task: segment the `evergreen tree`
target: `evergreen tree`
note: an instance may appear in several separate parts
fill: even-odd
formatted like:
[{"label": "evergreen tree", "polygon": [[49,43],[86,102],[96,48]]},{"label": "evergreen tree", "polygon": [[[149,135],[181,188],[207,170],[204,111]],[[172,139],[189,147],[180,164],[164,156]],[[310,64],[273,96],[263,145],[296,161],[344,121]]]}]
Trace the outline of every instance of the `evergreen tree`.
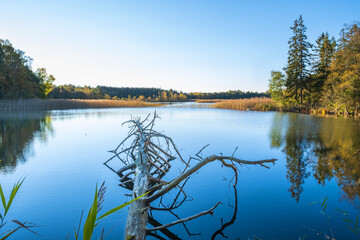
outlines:
[{"label": "evergreen tree", "polygon": [[294,21],[294,25],[291,29],[294,35],[290,39],[288,43],[289,45],[288,58],[287,65],[285,68],[287,78],[286,82],[287,94],[294,99],[296,103],[303,104],[304,97],[304,93],[308,91],[309,86],[308,82],[308,76],[309,72],[308,68],[307,68],[310,62],[310,57],[309,48],[311,48],[311,44],[307,42],[306,29],[301,14],[300,17]]},{"label": "evergreen tree", "polygon": [[316,40],[316,44],[314,48],[314,53],[313,66],[313,72],[311,78],[311,100],[316,107],[319,103],[319,100],[322,94],[325,81],[329,77],[330,73],[330,66],[336,47],[336,42],[333,36],[330,40],[329,33],[322,33],[320,37]]}]

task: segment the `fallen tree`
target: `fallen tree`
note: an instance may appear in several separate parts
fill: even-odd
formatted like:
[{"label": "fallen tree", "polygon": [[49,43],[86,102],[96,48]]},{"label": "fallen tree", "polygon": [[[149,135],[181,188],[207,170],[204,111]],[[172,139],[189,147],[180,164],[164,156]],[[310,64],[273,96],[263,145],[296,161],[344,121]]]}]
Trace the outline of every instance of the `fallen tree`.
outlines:
[{"label": "fallen tree", "polygon": [[[120,176],[121,186],[122,186],[132,191],[132,198],[148,193],[145,197],[139,199],[130,204],[128,215],[125,228],[125,239],[130,240],[143,240],[147,235],[156,236],[156,231],[160,231],[168,237],[172,239],[180,239],[166,229],[177,224],[181,224],[207,214],[212,214],[214,209],[221,203],[219,202],[211,208],[207,210],[186,218],[180,219],[173,213],[179,220],[162,225],[150,216],[148,211],[162,211],[166,210],[171,212],[178,207],[186,200],[187,196],[183,188],[190,176],[209,163],[216,161],[220,161],[223,166],[233,169],[235,176],[235,186],[237,182],[237,165],[258,165],[269,168],[266,164],[274,163],[277,159],[267,159],[256,161],[252,161],[244,160],[234,157],[235,151],[231,156],[215,155],[211,155],[204,158],[200,155],[207,146],[203,148],[193,157],[186,162],[182,157],[172,139],[164,134],[154,130],[155,121],[158,117],[155,112],[153,117],[147,116],[143,121],[139,118],[134,118],[122,124],[129,124],[130,129],[128,135],[115,149],[111,151],[114,155],[108,160],[104,164]],[[171,162],[176,160],[180,161],[185,165],[184,169],[179,176],[168,182],[161,179],[171,169]],[[163,205],[161,201],[163,195],[176,188],[180,190],[174,199],[173,203],[168,206]],[[107,164],[113,159],[119,159],[123,165],[119,170],[115,170]],[[161,208],[153,206],[150,204],[159,199]],[[197,164],[191,166],[191,160],[198,160]],[[153,228],[147,228],[148,223],[154,226]],[[184,196],[182,200],[178,200],[180,195]],[[159,235],[158,239],[163,239]]]}]

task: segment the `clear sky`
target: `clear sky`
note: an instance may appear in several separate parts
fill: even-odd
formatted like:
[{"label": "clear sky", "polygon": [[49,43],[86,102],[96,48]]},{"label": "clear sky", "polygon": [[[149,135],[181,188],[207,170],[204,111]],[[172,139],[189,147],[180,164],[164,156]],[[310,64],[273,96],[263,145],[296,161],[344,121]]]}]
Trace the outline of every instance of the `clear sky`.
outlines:
[{"label": "clear sky", "polygon": [[287,42],[291,35],[290,27],[295,19],[301,14],[308,29],[307,33],[310,42],[314,42],[321,32],[328,32],[336,37],[344,24],[360,20],[360,0],[344,0],[340,1],[326,0],[281,1],[201,0],[144,0],[110,1],[74,0],[70,1],[40,0],[23,1],[13,0],[0,0],[0,38],[10,40],[16,48],[23,50],[26,54],[34,59],[33,68],[44,67],[56,77],[55,85],[66,84],[98,86],[99,85],[124,87],[157,87],[186,91],[220,91],[235,90],[266,91],[271,69],[281,70],[286,62],[288,46]]}]

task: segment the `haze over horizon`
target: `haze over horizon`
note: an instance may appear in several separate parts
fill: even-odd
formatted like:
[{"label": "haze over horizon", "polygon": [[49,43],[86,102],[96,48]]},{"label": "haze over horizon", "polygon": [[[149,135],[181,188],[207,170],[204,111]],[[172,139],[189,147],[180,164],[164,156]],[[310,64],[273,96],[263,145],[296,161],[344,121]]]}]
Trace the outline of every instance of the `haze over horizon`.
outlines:
[{"label": "haze over horizon", "polygon": [[292,35],[290,28],[294,20],[302,14],[307,30],[308,39],[312,44],[322,32],[328,32],[337,39],[342,26],[359,20],[360,1],[354,0],[336,1],[304,1],[297,3],[286,1],[256,1],[251,2],[233,1],[101,1],[6,1],[0,0],[0,39],[9,39],[15,48],[22,50],[33,59],[33,68],[44,67],[56,77],[55,85],[67,84],[96,86],[100,85],[118,87],[157,87],[188,92],[194,91],[209,92],[233,90],[254,91],[266,91],[271,70],[281,70],[286,64],[288,46],[287,42]]}]

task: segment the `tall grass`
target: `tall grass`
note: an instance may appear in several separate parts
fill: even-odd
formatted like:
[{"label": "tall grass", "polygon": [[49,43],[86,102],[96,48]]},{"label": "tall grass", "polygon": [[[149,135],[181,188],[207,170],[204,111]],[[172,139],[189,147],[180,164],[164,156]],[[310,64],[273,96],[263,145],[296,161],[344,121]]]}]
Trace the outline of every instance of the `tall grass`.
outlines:
[{"label": "tall grass", "polygon": [[144,107],[148,107],[159,106],[162,104],[156,103],[152,103],[136,100],[129,100],[131,101],[123,100],[93,100],[71,99],[22,99],[18,100],[0,100],[0,110],[50,110],[73,109],[100,108],[125,108]]},{"label": "tall grass", "polygon": [[[7,201],[2,187],[0,183],[0,194],[3,211],[0,211],[0,230],[7,222],[5,219],[9,211],[13,201],[19,189],[23,183],[24,182],[24,178],[20,180],[13,186],[10,195]],[[21,222],[17,220],[9,220],[12,222],[18,225],[17,226],[17,227],[2,233],[0,233],[0,240],[4,240],[11,236],[18,230],[22,228],[24,228],[31,232],[38,234],[29,228],[36,227],[34,224],[26,222]]]},{"label": "tall grass", "polygon": [[262,98],[237,99],[235,100],[224,100],[216,102],[215,101],[214,107],[216,108],[225,109],[242,110],[246,110],[267,111],[273,111],[277,109],[275,101],[273,99],[269,98],[262,97]]},{"label": "tall grass", "polygon": [[195,101],[197,103],[215,103],[223,101],[227,101],[223,99],[200,99]]},{"label": "tall grass", "polygon": [[[149,193],[149,191],[131,200],[113,208],[100,216],[98,216],[102,208],[102,203],[104,202],[106,189],[104,181],[99,190],[96,185],[94,198],[86,219],[84,224],[82,227],[82,240],[91,240],[95,228],[99,223],[99,221],[106,217],[115,213],[122,209],[133,202],[143,197]],[[83,213],[81,213],[80,221],[79,223],[78,230],[74,229],[74,234],[75,240],[81,239],[80,234],[81,224]],[[104,240],[104,228],[101,233],[100,240]],[[70,235],[66,238],[69,239]]]}]

